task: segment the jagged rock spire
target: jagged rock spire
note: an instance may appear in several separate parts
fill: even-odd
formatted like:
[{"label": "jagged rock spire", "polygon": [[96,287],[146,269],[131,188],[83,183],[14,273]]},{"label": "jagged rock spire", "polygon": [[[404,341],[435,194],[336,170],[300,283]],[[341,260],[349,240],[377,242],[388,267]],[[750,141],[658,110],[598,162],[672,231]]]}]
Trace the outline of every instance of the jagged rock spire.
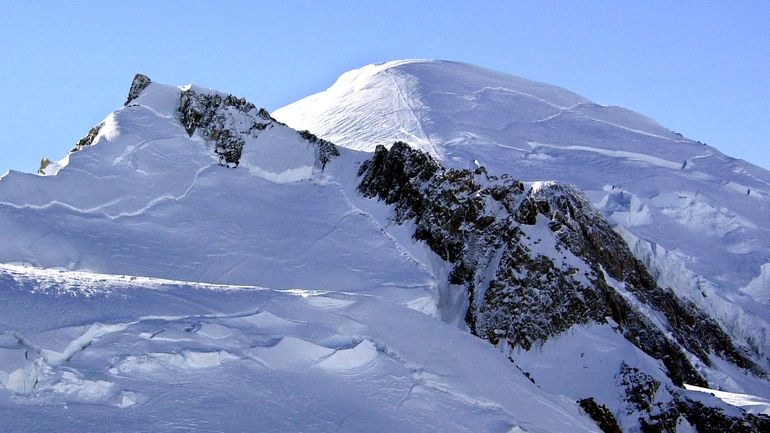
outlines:
[{"label": "jagged rock spire", "polygon": [[152,82],[150,78],[142,74],[136,74],[132,82],[128,96],[124,106],[128,105],[132,101],[137,98],[146,87]]}]

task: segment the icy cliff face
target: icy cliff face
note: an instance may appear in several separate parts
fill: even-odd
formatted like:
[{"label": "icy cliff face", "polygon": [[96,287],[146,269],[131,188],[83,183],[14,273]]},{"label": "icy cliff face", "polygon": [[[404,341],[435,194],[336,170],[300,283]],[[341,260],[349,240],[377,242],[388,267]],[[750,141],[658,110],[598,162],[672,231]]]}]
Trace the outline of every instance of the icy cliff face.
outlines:
[{"label": "icy cliff face", "polygon": [[273,112],[276,118],[296,128],[305,128],[344,147],[372,151],[379,145],[389,146],[400,139],[426,152],[445,166],[464,169],[482,164],[494,175],[509,173],[524,181],[553,180],[578,186],[632,247],[633,254],[644,262],[660,287],[670,287],[679,295],[694,302],[716,320],[730,335],[752,348],[768,368],[770,349],[770,288],[765,277],[770,254],[770,173],[752,164],[726,156],[712,147],[686,138],[641,115],[619,107],[602,106],[564,89],[457,62],[422,60],[403,60],[368,66],[345,73],[330,88]]}]

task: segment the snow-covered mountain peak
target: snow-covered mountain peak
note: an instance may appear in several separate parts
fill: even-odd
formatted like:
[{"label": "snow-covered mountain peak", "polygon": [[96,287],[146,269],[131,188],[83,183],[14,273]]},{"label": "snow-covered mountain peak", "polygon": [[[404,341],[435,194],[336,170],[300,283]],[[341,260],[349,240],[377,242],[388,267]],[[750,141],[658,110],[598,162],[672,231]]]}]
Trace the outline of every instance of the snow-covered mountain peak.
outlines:
[{"label": "snow-covered mountain peak", "polygon": [[446,60],[407,59],[367,65],[342,74],[335,83],[326,91],[343,93],[377,85],[384,76],[399,76],[412,78],[417,81],[416,86],[450,86],[452,90],[459,92],[477,91],[487,88],[520,93],[540,100],[545,103],[565,109],[580,104],[592,104],[589,100],[562,88],[495,71],[470,64]]},{"label": "snow-covered mountain peak", "polygon": [[[20,410],[25,414],[10,430],[26,431],[25,418],[59,419],[62,402],[72,418],[71,431],[92,431],[94,423],[115,431],[91,405],[106,407],[117,425],[142,417],[159,431],[172,424],[195,430],[332,431],[595,431],[586,415],[612,431],[724,431],[767,432],[766,404],[767,370],[756,331],[766,329],[759,315],[745,338],[729,335],[699,307],[658,283],[580,190],[559,182],[523,182],[483,167],[490,153],[470,161],[472,170],[452,168],[401,141],[370,153],[341,148],[307,131],[295,131],[245,99],[192,85],[168,87],[137,74],[125,105],[89,131],[63,162],[42,167],[42,176],[14,172],[0,180],[0,287],[5,302],[0,319],[0,414]],[[492,95],[513,95],[529,107],[565,107],[571,93],[511,77],[503,88],[496,73],[453,62],[405,61],[373,67],[339,81],[350,95],[385,96],[410,110],[400,125],[432,153],[442,150],[425,119],[441,110],[413,110],[421,89],[460,76],[448,91],[424,94],[460,101],[479,85],[492,86],[469,98],[478,107],[498,103]],[[645,202],[606,187],[606,209],[644,211]],[[716,398],[683,388],[685,384],[731,391]],[[766,277],[752,281],[751,293],[761,294]],[[532,140],[530,146],[545,154],[550,142]],[[184,421],[172,416],[184,405]]]},{"label": "snow-covered mountain peak", "polygon": [[[145,75],[137,74],[132,83],[125,106],[108,116],[77,143],[72,152],[59,162],[43,161],[39,175],[57,175],[62,167],[73,163],[81,169],[107,172],[128,167],[127,176],[141,175],[146,179],[161,170],[182,170],[188,173],[194,173],[201,168],[215,163],[232,168],[241,165],[254,175],[276,182],[286,182],[309,178],[339,153],[334,145],[307,133],[299,133],[274,120],[266,110],[235,96],[190,84],[182,86],[172,86],[155,83]],[[183,162],[171,168],[161,162],[179,158]],[[98,144],[99,150],[89,150],[87,158],[78,152]],[[148,157],[147,152],[156,153],[156,157]],[[97,165],[92,162],[94,158],[101,160]],[[81,158],[87,167],[80,165]],[[189,139],[198,144],[188,144]]]},{"label": "snow-covered mountain peak", "polygon": [[[498,141],[520,126],[547,131],[564,118],[609,125],[622,130],[662,137],[670,141],[683,141],[681,137],[662,127],[651,119],[618,107],[604,107],[565,89],[464,63],[442,60],[398,60],[389,62],[369,65],[342,74],[330,88],[276,111],[275,117],[294,127],[312,130],[342,146],[371,152],[378,145],[390,145],[394,139],[403,140],[450,164],[454,160],[464,160],[468,152],[458,145],[463,143],[476,147],[484,147]],[[520,140],[522,147],[529,147],[526,140]]]},{"label": "snow-covered mountain peak", "polygon": [[770,352],[770,286],[766,277],[770,261],[770,173],[747,162],[728,157],[712,147],[677,134],[645,116],[620,107],[602,106],[565,89],[457,62],[425,60],[409,60],[370,65],[344,74],[331,88],[274,111],[276,118],[296,128],[306,128],[344,147],[368,150],[400,140],[431,154],[444,165],[459,169],[483,165],[493,174],[507,173],[524,181],[552,180],[577,185],[619,232],[662,287],[670,287],[712,314],[731,335],[757,352],[767,363]]},{"label": "snow-covered mountain peak", "polygon": [[[169,86],[150,81],[128,104],[110,114],[75,146],[55,171],[45,166],[43,176],[12,171],[0,181],[0,223],[13,238],[0,247],[0,261],[30,264],[36,266],[236,284],[255,284],[281,288],[304,287],[344,290],[367,290],[387,280],[384,266],[401,269],[404,286],[428,288],[432,276],[408,254],[402,244],[384,235],[381,227],[349,199],[341,182],[354,182],[355,170],[345,177],[332,178],[336,168],[327,164],[340,154],[334,145],[307,132],[298,132],[272,119],[268,113],[243,99],[194,86]],[[411,290],[407,301],[432,298],[430,290]],[[363,158],[348,151],[346,159]],[[391,247],[373,250],[372,243]]]}]

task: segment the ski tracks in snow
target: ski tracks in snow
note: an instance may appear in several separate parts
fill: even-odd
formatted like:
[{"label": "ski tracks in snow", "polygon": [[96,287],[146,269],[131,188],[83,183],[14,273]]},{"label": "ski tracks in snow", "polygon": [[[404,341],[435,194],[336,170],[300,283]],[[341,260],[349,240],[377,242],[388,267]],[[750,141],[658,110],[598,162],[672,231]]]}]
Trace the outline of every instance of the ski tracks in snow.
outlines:
[{"label": "ski tracks in snow", "polygon": [[401,243],[382,226],[372,214],[356,206],[350,199],[343,185],[337,181],[329,181],[328,183],[337,186],[341,195],[350,209],[351,213],[357,214],[363,216],[378,230],[382,233],[382,236],[389,240],[400,254],[420,269],[432,276],[435,277],[429,266],[425,264],[412,255]]},{"label": "ski tracks in snow", "polygon": [[412,107],[412,105],[405,95],[401,86],[397,81],[393,73],[388,70],[386,72],[391,80],[404,106],[408,111],[416,124],[421,137],[416,136],[410,132],[402,129],[401,131],[414,137],[419,142],[426,142],[430,150],[431,154],[440,160],[443,159],[441,155],[433,144],[428,136],[424,131],[422,127],[422,123]]}]

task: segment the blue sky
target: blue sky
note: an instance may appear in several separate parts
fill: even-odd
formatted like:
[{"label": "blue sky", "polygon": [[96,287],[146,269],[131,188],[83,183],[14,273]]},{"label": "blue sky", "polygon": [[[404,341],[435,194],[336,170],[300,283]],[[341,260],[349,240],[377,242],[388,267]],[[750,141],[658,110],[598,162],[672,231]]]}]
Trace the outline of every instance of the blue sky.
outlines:
[{"label": "blue sky", "polygon": [[770,1],[717,2],[699,1],[470,2],[466,1],[360,1],[202,2],[194,1],[130,2],[4,2],[0,22],[0,117],[4,122],[0,139],[0,175],[10,168],[34,172],[42,155],[58,159],[93,125],[123,104],[133,73],[142,72],[159,82],[174,84],[194,83],[239,95],[271,110],[328,87],[342,72],[370,63],[402,58],[436,58],[462,61],[565,87],[602,104],[623,106],[652,117],[669,128],[712,145],[727,153],[770,169]]}]

